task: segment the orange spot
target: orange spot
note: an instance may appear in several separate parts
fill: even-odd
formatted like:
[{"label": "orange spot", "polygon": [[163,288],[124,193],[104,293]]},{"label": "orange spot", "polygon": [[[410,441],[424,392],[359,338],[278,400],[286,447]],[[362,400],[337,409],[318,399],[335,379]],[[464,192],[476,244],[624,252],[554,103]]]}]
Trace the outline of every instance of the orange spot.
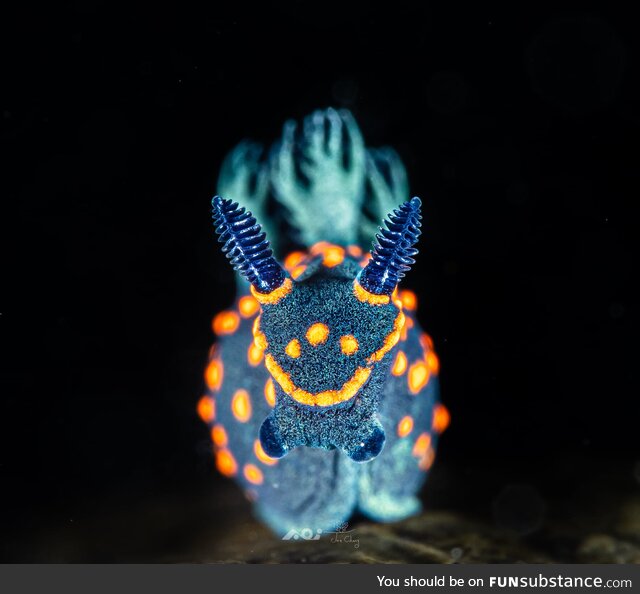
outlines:
[{"label": "orange spot", "polygon": [[419,458],[423,457],[431,446],[431,435],[426,432],[422,432],[418,438],[415,443],[412,451],[413,455]]},{"label": "orange spot", "polygon": [[197,412],[201,419],[205,422],[209,422],[215,419],[215,402],[211,397],[203,396],[199,401],[197,405]]},{"label": "orange spot", "polygon": [[285,279],[281,286],[268,293],[261,293],[255,290],[252,284],[250,288],[252,294],[260,304],[268,304],[273,305],[278,303],[283,298],[290,293],[292,286],[292,282],[290,278],[285,278]]},{"label": "orange spot", "polygon": [[257,458],[263,463],[270,466],[277,464],[278,460],[267,455],[264,451],[259,440],[254,440],[254,452]]},{"label": "orange spot", "polygon": [[300,342],[294,338],[288,344],[285,349],[286,354],[293,358],[297,358],[300,356],[301,350]]},{"label": "orange spot", "polygon": [[399,437],[404,437],[410,434],[413,428],[413,424],[414,424],[413,420],[411,416],[404,416],[400,421],[397,428],[397,432]]},{"label": "orange spot", "polygon": [[250,365],[256,367],[262,360],[264,351],[256,345],[254,340],[250,345],[248,349],[247,358]]},{"label": "orange spot", "polygon": [[447,408],[442,404],[437,404],[434,408],[433,415],[432,426],[434,430],[438,433],[442,433],[446,430],[450,423],[450,414]]},{"label": "orange spot", "polygon": [[430,376],[430,370],[425,361],[420,360],[411,365],[409,369],[408,383],[410,392],[413,394],[417,394],[428,383]]},{"label": "orange spot", "polygon": [[344,261],[345,253],[344,248],[337,246],[330,246],[324,251],[323,262],[324,266],[331,268],[336,266],[340,264]]},{"label": "orange spot", "polygon": [[251,296],[246,295],[240,298],[239,303],[239,310],[242,317],[248,318],[252,316],[259,311],[259,304],[256,299]]},{"label": "orange spot", "polygon": [[399,292],[399,297],[403,305],[407,310],[414,311],[417,307],[417,299],[416,294],[409,290],[403,290]]},{"label": "orange spot", "polygon": [[435,375],[437,375],[439,371],[439,361],[437,356],[434,351],[429,351],[426,355],[426,361],[429,368],[431,372]]},{"label": "orange spot", "polygon": [[231,405],[232,413],[237,420],[244,423],[250,419],[252,411],[250,398],[248,392],[243,389],[239,389],[234,393]]},{"label": "orange spot", "polygon": [[408,317],[407,316],[406,321],[406,322],[402,330],[401,336],[401,340],[406,341],[408,334],[408,330],[412,328],[414,326],[414,322],[412,318]]},{"label": "orange spot", "polygon": [[384,305],[390,303],[390,297],[387,295],[377,295],[369,292],[364,289],[356,279],[353,283],[354,294],[359,301],[373,305]]},{"label": "orange spot", "polygon": [[219,471],[224,475],[229,477],[235,475],[237,471],[237,464],[233,456],[229,450],[225,449],[220,449],[216,454],[216,465]]},{"label": "orange spot", "polygon": [[421,458],[418,464],[419,468],[424,471],[428,471],[432,465],[435,459],[435,452],[433,448],[429,447],[426,452]]},{"label": "orange spot", "polygon": [[389,352],[398,342],[400,338],[401,332],[405,322],[405,316],[401,310],[396,317],[393,328],[392,329],[385,339],[382,347],[372,354],[367,360],[368,363],[372,363],[381,360],[387,352]]},{"label": "orange spot", "polygon": [[291,379],[289,375],[282,369],[271,355],[267,354],[265,358],[265,365],[273,377],[279,384],[286,393],[298,402],[309,405],[325,407],[340,403],[348,400],[354,397],[367,380],[371,372],[371,368],[367,367],[361,367],[357,368],[352,377],[346,382],[345,382],[340,390],[331,390],[315,393],[308,392],[296,386]]},{"label": "orange spot", "polygon": [[308,329],[306,333],[306,337],[310,344],[316,346],[325,343],[328,337],[329,333],[329,329],[326,324],[320,323],[313,323]]},{"label": "orange spot", "polygon": [[424,333],[420,335],[420,342],[422,347],[425,351],[429,350],[433,350],[434,347],[433,342],[431,338],[428,334]]},{"label": "orange spot", "polygon": [[244,475],[247,480],[253,484],[259,485],[263,483],[263,474],[261,470],[256,466],[252,464],[246,464],[244,467]]},{"label": "orange spot", "polygon": [[345,335],[340,338],[340,343],[341,349],[344,354],[349,355],[355,354],[358,350],[359,344],[357,340],[354,336],[350,335]]},{"label": "orange spot", "polygon": [[396,376],[400,376],[406,371],[408,362],[407,361],[407,357],[403,351],[398,351],[395,361],[392,368],[392,374]]},{"label": "orange spot", "polygon": [[305,259],[306,255],[304,252],[298,251],[294,251],[287,255],[284,261],[284,266],[287,270],[291,271],[293,269]]},{"label": "orange spot", "polygon": [[272,379],[270,377],[265,384],[264,393],[265,398],[270,407],[274,407],[276,402],[276,396],[275,387]]},{"label": "orange spot", "polygon": [[212,390],[219,390],[221,386],[224,373],[222,361],[218,360],[211,360],[206,369],[205,374],[205,380],[208,387]]},{"label": "orange spot", "polygon": [[320,254],[324,253],[324,251],[333,245],[328,242],[324,241],[320,241],[315,244],[310,248],[309,252],[314,256]]},{"label": "orange spot", "polygon": [[359,246],[355,245],[351,245],[347,247],[347,251],[349,255],[355,258],[358,258],[362,256],[363,252],[363,251]]},{"label": "orange spot", "polygon": [[307,267],[306,265],[302,264],[300,265],[295,267],[291,272],[291,274],[292,278],[297,279],[306,271]]},{"label": "orange spot", "polygon": [[217,447],[222,448],[226,447],[228,440],[227,433],[222,425],[215,425],[211,431],[211,437],[213,442]]},{"label": "orange spot", "polygon": [[238,328],[240,321],[238,314],[233,311],[223,311],[215,316],[213,322],[213,330],[218,335],[232,334]]},{"label": "orange spot", "polygon": [[260,349],[264,351],[267,348],[268,344],[266,337],[260,329],[260,323],[261,317],[258,315],[254,321],[252,330],[254,338],[254,344]]}]

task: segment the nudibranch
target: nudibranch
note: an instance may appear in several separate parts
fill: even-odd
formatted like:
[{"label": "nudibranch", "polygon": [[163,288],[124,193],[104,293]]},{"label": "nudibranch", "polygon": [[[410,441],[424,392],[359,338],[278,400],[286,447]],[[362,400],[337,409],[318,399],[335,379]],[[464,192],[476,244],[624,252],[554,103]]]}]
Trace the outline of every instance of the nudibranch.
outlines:
[{"label": "nudibranch", "polygon": [[[223,251],[241,279],[234,308],[216,314],[212,326],[217,338],[205,372],[206,392],[197,405],[198,414],[210,427],[217,468],[223,475],[235,478],[253,504],[259,517],[281,536],[293,530],[333,530],[357,511],[379,521],[396,521],[421,509],[417,494],[435,457],[436,442],[449,423],[449,412],[439,400],[438,380],[439,362],[430,337],[419,327],[416,294],[398,286],[413,264],[421,228],[421,199],[399,198],[406,189],[406,177],[400,161],[391,149],[368,150],[350,113],[330,110],[316,112],[305,121],[304,133],[296,138],[294,124],[286,123],[282,139],[261,163],[259,148],[244,142],[226,161],[218,188],[228,195],[212,199],[214,223]],[[265,228],[247,207],[266,220],[266,201],[270,195],[286,212],[303,248],[276,259],[266,235],[276,234],[275,228]],[[372,229],[364,208],[374,203],[369,212],[387,208],[369,253],[361,236]]]}]

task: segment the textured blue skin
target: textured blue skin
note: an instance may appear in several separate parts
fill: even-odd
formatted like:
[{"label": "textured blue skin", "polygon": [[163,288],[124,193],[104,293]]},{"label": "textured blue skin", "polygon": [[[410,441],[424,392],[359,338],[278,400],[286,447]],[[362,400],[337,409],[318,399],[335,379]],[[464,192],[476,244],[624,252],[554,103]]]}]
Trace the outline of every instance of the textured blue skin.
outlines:
[{"label": "textured blue skin", "polygon": [[[354,259],[332,268],[325,268],[319,257],[309,265],[305,274],[299,278],[294,291],[278,304],[263,306],[261,326],[269,345],[268,350],[297,386],[313,393],[329,390],[339,390],[353,375],[357,368],[366,366],[366,358],[383,345],[385,337],[390,333],[399,310],[395,305],[373,306],[358,300],[353,293],[353,281],[360,269]],[[353,399],[333,406],[319,409],[298,403],[283,393],[267,423],[270,427],[270,441],[277,437],[280,446],[271,451],[263,439],[266,453],[278,457],[295,446],[325,447],[329,444],[342,449],[355,460],[362,461],[376,455],[383,445],[384,436],[376,416],[383,385],[387,375],[390,358],[386,358],[375,366],[368,381],[359,392],[356,407]],[[329,338],[325,344],[313,347],[304,339],[307,328],[317,321],[329,326]],[[360,345],[356,354],[348,356],[341,352],[339,338],[345,335],[354,335]],[[293,359],[285,354],[285,347],[294,337],[300,341],[302,352],[299,358]]]},{"label": "textured blue skin", "polygon": [[[215,357],[221,358],[224,368],[224,380],[219,391],[210,395],[216,400],[216,423],[224,426],[228,436],[228,448],[237,462],[236,480],[255,503],[256,514],[277,534],[283,535],[292,530],[332,531],[349,519],[357,510],[377,521],[394,521],[419,511],[420,505],[416,496],[426,477],[412,451],[417,437],[424,432],[430,433],[432,448],[436,446],[437,434],[431,430],[434,407],[438,399],[438,377],[432,376],[421,392],[415,395],[409,392],[406,372],[399,376],[392,375],[390,369],[399,348],[406,354],[409,365],[425,357],[417,319],[405,309],[404,314],[414,322],[402,340],[376,364],[370,380],[354,398],[342,404],[321,409],[299,404],[283,392],[276,382],[276,408],[272,409],[264,397],[265,385],[270,376],[263,362],[254,367],[248,363],[247,352],[253,340],[252,328],[255,317],[241,319],[240,327],[232,334],[220,337]],[[318,256],[294,283],[294,290],[278,304],[263,306],[260,326],[270,344],[268,349],[299,386],[311,392],[337,388],[350,376],[356,364],[382,346],[398,311],[397,305],[375,306],[359,302],[353,294],[353,281],[360,269],[357,261],[347,256],[344,263],[328,270]],[[274,419],[279,431],[286,435],[291,449],[273,465],[262,464],[255,455],[254,448],[265,418]],[[366,463],[354,461],[349,454],[372,423],[381,425],[386,438],[381,453]],[[250,394],[252,413],[246,424],[236,420],[231,409],[232,396],[241,387]],[[313,348],[304,338],[307,327],[318,321],[326,323],[330,331],[327,344]],[[361,345],[355,356],[343,355],[337,342],[342,334],[354,334]],[[260,467],[264,478],[261,485],[251,484],[242,473],[245,463]],[[292,338],[298,338],[302,347],[301,358],[289,361],[283,350]],[[397,424],[408,414],[414,419],[413,431],[405,437],[398,437]]]}]

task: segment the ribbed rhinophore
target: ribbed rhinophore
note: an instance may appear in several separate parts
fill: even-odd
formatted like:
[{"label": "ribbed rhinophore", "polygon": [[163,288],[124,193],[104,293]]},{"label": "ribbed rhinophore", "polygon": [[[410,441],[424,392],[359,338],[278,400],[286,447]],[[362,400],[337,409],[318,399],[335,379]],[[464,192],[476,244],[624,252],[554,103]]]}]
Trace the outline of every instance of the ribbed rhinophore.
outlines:
[{"label": "ribbed rhinophore", "polygon": [[360,274],[359,281],[361,286],[371,293],[390,295],[400,280],[415,262],[413,258],[419,251],[412,246],[416,243],[421,232],[420,212],[421,202],[419,198],[414,197],[389,214],[383,223],[387,228],[381,227],[373,246],[372,257],[370,261]]},{"label": "ribbed rhinophore", "polygon": [[281,286],[285,278],[285,272],[273,256],[266,235],[251,213],[237,203],[219,196],[215,196],[212,201],[213,216],[216,227],[215,232],[220,235],[219,242],[225,243],[222,250],[230,260],[233,267],[261,293],[268,293]]}]

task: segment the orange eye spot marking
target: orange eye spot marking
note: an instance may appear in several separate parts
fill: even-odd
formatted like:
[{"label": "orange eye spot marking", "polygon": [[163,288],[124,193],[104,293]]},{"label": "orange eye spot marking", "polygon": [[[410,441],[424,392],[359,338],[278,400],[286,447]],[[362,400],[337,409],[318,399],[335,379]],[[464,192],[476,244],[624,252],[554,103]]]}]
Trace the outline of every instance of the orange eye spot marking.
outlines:
[{"label": "orange eye spot marking", "polygon": [[284,267],[289,271],[293,270],[297,266],[305,259],[306,255],[303,251],[294,251],[287,255],[284,261]]},{"label": "orange eye spot marking", "polygon": [[256,466],[252,464],[246,464],[244,467],[244,475],[247,480],[253,484],[259,485],[262,484],[264,479],[262,471]]},{"label": "orange eye spot marking", "polygon": [[197,412],[201,419],[205,422],[210,422],[215,419],[215,402],[211,397],[203,396],[199,401],[197,405]]},{"label": "orange eye spot marking", "polygon": [[345,250],[341,247],[337,246],[329,246],[324,252],[323,259],[323,263],[325,267],[331,268],[336,266],[340,264],[344,261],[345,254]]},{"label": "orange eye spot marking", "polygon": [[428,351],[426,355],[426,361],[429,368],[431,372],[435,375],[437,375],[439,371],[439,360],[436,354],[432,351]]},{"label": "orange eye spot marking", "polygon": [[258,315],[254,321],[252,330],[254,338],[254,343],[259,349],[264,350],[267,348],[268,344],[266,337],[260,329],[260,317]]},{"label": "orange eye spot marking", "polygon": [[405,316],[401,310],[396,317],[393,328],[386,338],[385,338],[383,346],[371,355],[367,360],[368,363],[373,363],[382,359],[385,355],[388,352],[398,343],[405,321]]},{"label": "orange eye spot marking", "polygon": [[254,340],[250,345],[248,349],[247,356],[248,361],[251,366],[255,366],[259,365],[262,360],[264,352],[261,348],[256,345]]},{"label": "orange eye spot marking", "polygon": [[306,337],[310,344],[315,346],[326,343],[329,333],[329,329],[326,324],[320,323],[314,323],[308,328],[306,333]]},{"label": "orange eye spot marking", "polygon": [[213,329],[216,335],[222,335],[231,334],[236,331],[239,325],[240,321],[238,314],[233,311],[223,311],[215,316],[213,322]]},{"label": "orange eye spot marking", "polygon": [[247,295],[240,298],[239,303],[239,310],[242,317],[248,318],[252,316],[259,311],[259,304],[256,299]]},{"label": "orange eye spot marking", "polygon": [[301,353],[301,346],[299,340],[294,338],[288,344],[285,349],[286,354],[293,358],[298,358]]},{"label": "orange eye spot marking", "polygon": [[277,464],[278,460],[267,455],[264,451],[259,440],[254,440],[254,452],[259,461],[267,465],[271,466]]},{"label": "orange eye spot marking", "polygon": [[398,351],[395,361],[392,368],[392,374],[396,376],[400,376],[406,371],[408,363],[406,355],[403,351]]},{"label": "orange eye spot marking", "polygon": [[352,355],[356,353],[359,348],[359,344],[357,340],[354,336],[350,335],[345,335],[340,338],[340,342],[341,350],[345,355]]},{"label": "orange eye spot marking", "polygon": [[418,394],[422,388],[426,386],[430,377],[430,370],[425,361],[420,360],[411,365],[409,369],[408,382],[409,389],[412,394]]},{"label": "orange eye spot marking", "polygon": [[422,432],[415,442],[412,453],[415,457],[422,458],[426,454],[429,449],[431,445],[431,435],[426,432]]},{"label": "orange eye spot marking", "polygon": [[291,274],[292,278],[297,279],[306,271],[307,267],[306,265],[302,264],[300,265],[295,267],[291,272]]},{"label": "orange eye spot marking", "polygon": [[320,241],[313,245],[309,250],[310,254],[315,256],[319,254],[323,254],[327,248],[333,247],[331,243],[324,241]]},{"label": "orange eye spot marking", "polygon": [[268,293],[261,293],[255,290],[252,284],[250,290],[255,299],[261,304],[268,304],[272,305],[276,304],[287,295],[289,294],[293,286],[290,278],[285,278],[285,279],[281,286]]},{"label": "orange eye spot marking", "polygon": [[425,472],[429,470],[433,463],[435,459],[435,452],[433,448],[429,447],[424,455],[420,459],[418,464],[419,468]]},{"label": "orange eye spot marking", "polygon": [[420,335],[420,343],[422,347],[425,352],[428,350],[433,350],[434,347],[433,342],[431,338],[428,334],[424,333]]},{"label": "orange eye spot marking", "polygon": [[405,437],[411,433],[414,424],[413,420],[411,416],[404,416],[398,424],[397,431],[399,437]]},{"label": "orange eye spot marking", "polygon": [[414,326],[414,322],[412,318],[408,317],[407,317],[401,333],[401,339],[402,341],[406,341],[408,334],[409,329],[413,327]]},{"label": "orange eye spot marking", "polygon": [[351,245],[347,247],[347,253],[351,256],[355,258],[359,258],[363,255],[363,251],[359,246],[355,245]]},{"label": "orange eye spot marking", "polygon": [[250,419],[252,412],[251,401],[248,392],[243,389],[238,389],[233,396],[231,406],[232,412],[235,418],[240,422],[245,423]]},{"label": "orange eye spot marking", "polygon": [[412,311],[416,310],[417,306],[417,299],[416,294],[409,290],[403,290],[399,292],[399,298],[404,306],[407,310]]},{"label": "orange eye spot marking", "polygon": [[265,382],[264,395],[266,400],[270,407],[274,408],[276,401],[276,396],[275,387],[272,379],[270,378]]},{"label": "orange eye spot marking", "polygon": [[359,301],[373,305],[385,305],[390,303],[390,297],[387,295],[377,295],[369,292],[364,289],[356,279],[353,283],[354,294]]},{"label": "orange eye spot marking", "polygon": [[206,369],[205,374],[205,380],[208,387],[212,390],[216,391],[220,389],[222,382],[224,371],[222,361],[214,359],[215,360],[211,360]]},{"label": "orange eye spot marking", "polygon": [[432,426],[435,431],[440,434],[446,430],[450,423],[450,414],[447,408],[442,404],[437,404],[434,409],[433,414]]},{"label": "orange eye spot marking", "polygon": [[222,425],[215,425],[211,431],[211,437],[213,442],[217,447],[222,448],[227,447],[228,439],[226,431]]},{"label": "orange eye spot marking", "polygon": [[230,477],[236,474],[237,470],[237,464],[234,457],[229,450],[225,449],[220,449],[216,454],[216,465],[219,471],[225,476]]}]

